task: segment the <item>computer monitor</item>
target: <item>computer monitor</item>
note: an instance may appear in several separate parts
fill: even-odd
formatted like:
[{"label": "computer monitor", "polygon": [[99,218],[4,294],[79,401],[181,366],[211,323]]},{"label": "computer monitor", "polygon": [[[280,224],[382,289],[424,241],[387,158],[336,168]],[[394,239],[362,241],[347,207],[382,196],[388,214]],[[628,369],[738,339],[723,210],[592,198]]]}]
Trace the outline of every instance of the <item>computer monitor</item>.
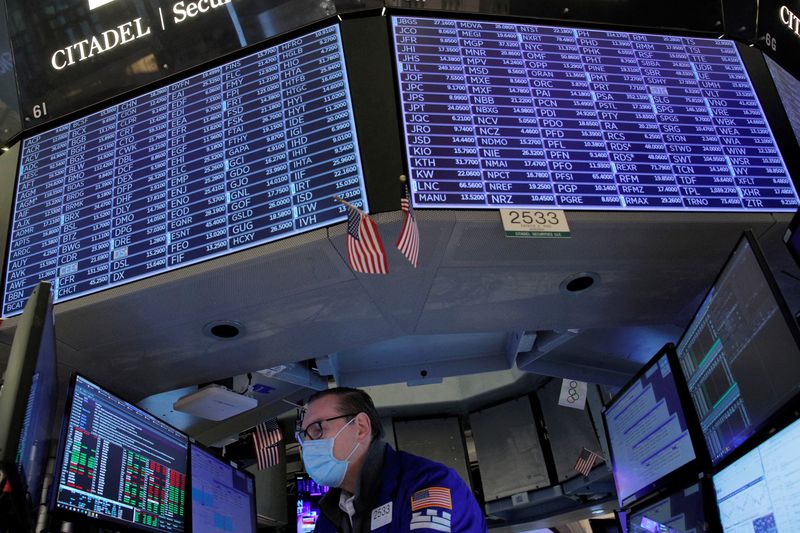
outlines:
[{"label": "computer monitor", "polygon": [[691,418],[686,417],[691,403],[679,391],[679,373],[673,345],[667,343],[617,395],[602,413],[609,443],[613,475],[619,500],[624,506],[664,486],[671,480],[684,476],[698,467],[699,461],[696,450],[701,439],[695,428],[690,428]]},{"label": "computer monitor", "polygon": [[191,530],[196,532],[211,533],[256,533],[256,524],[255,481],[252,474],[238,469],[230,463],[219,459],[195,443],[190,444],[191,522]]},{"label": "computer monitor", "polygon": [[297,533],[310,533],[314,531],[317,520],[320,514],[319,502],[323,495],[329,491],[329,487],[320,485],[305,474],[300,474],[296,476],[297,495],[296,528]]},{"label": "computer monitor", "polygon": [[714,475],[713,480],[723,531],[750,531],[775,533],[796,532],[800,523],[800,464],[797,460],[800,437],[800,421],[796,421]]},{"label": "computer monitor", "polygon": [[772,415],[800,391],[800,334],[752,234],[745,232],[705,298],[677,346],[677,353],[707,444],[711,460],[715,465],[756,431]]},{"label": "computer monitor", "polygon": [[170,532],[184,532],[185,514],[185,495],[187,476],[188,437],[155,417],[109,392],[80,375],[75,374],[71,382],[54,473],[52,506],[56,512],[70,515],[73,520],[83,517],[120,524],[136,530]]},{"label": "computer monitor", "polygon": [[689,485],[667,493],[655,500],[650,500],[631,509],[627,516],[629,533],[699,533],[718,530],[716,513],[712,511],[715,503],[707,480],[694,482]]},{"label": "computer monitor", "polygon": [[27,302],[16,329],[0,393],[0,470],[7,486],[0,489],[0,520],[21,530],[28,529],[41,498],[43,476],[51,444],[51,433],[58,386],[54,324],[50,283],[41,282],[34,290]]}]

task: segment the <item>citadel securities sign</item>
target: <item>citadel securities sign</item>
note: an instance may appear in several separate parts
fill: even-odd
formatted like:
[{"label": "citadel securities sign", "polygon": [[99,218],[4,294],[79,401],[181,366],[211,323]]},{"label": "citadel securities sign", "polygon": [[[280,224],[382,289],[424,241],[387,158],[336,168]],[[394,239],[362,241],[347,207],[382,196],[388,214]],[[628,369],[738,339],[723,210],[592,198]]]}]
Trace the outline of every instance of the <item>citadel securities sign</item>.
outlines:
[{"label": "citadel securities sign", "polygon": [[15,22],[7,29],[14,61],[16,82],[11,87],[17,94],[23,132],[59,118],[182,73],[245,48],[308,25],[330,18],[336,11],[332,0],[294,0],[290,2],[263,0],[57,0],[4,0],[8,20]]},{"label": "citadel securities sign", "polygon": [[800,0],[760,0],[757,33],[757,44],[762,50],[796,78],[800,78],[800,27]]},{"label": "citadel securities sign", "polygon": [[[60,71],[71,66],[142,38],[146,37],[152,33],[150,24],[139,17],[103,31],[57,50],[51,56],[50,63],[53,69]],[[232,0],[198,0],[194,2],[180,1],[174,4],[168,12],[174,24],[180,24],[188,20],[230,3]],[[93,10],[116,0],[89,0],[89,9]],[[158,7],[160,22],[160,29],[166,32],[165,15],[163,7]]]}]

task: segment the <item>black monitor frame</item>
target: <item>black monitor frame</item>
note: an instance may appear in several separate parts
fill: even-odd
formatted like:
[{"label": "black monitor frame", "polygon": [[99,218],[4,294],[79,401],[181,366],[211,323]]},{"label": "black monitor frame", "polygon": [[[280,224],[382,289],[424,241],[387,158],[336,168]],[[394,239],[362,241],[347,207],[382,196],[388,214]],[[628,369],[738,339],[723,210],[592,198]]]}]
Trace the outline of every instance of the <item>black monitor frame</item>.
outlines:
[{"label": "black monitor frame", "polygon": [[[392,36],[391,17],[414,17],[501,23],[526,24],[600,30],[713,39],[720,37],[720,32],[617,24],[583,20],[573,20],[437,10],[389,7],[385,9],[386,29],[390,43],[390,61],[394,79],[391,88],[386,88],[387,94],[393,95],[402,152],[402,165],[404,174],[410,176],[406,155],[408,151],[406,135],[403,129],[403,103],[398,90],[400,77],[396,60],[396,44]],[[790,178],[796,191],[800,196],[800,172],[793,169],[800,168],[800,150],[773,79],[768,69],[763,53],[735,36],[723,35],[724,39],[733,42],[741,60]],[[708,214],[752,214],[743,211],[709,211]],[[680,213],[684,211],[655,210],[645,212]],[[570,211],[582,211],[579,209],[570,209]]]},{"label": "black monitor frame", "polygon": [[755,432],[741,445],[732,451],[711,469],[711,472],[714,476],[763,444],[771,437],[800,419],[800,393],[777,411]]},{"label": "black monitor frame", "polygon": [[709,460],[705,443],[698,419],[691,399],[688,393],[688,388],[679,364],[674,344],[666,343],[614,397],[603,409],[602,414],[605,436],[609,446],[610,461],[613,473],[615,467],[614,452],[606,419],[606,412],[620,400],[625,393],[650,369],[664,356],[666,356],[674,379],[679,400],[686,422],[689,435],[695,454],[695,458],[671,472],[643,487],[619,502],[624,507],[628,507],[645,499],[649,499],[665,492],[671,488],[697,479],[699,472],[708,471]]},{"label": "black monitor frame", "polygon": [[[271,37],[265,40],[220,56],[210,61],[164,77],[132,90],[64,115],[26,130],[13,140],[20,144],[13,179],[0,184],[0,198],[5,194],[11,198],[10,212],[0,216],[0,230],[6,233],[5,249],[0,250],[0,276],[0,305],[4,301],[6,277],[10,261],[10,243],[17,201],[17,187],[22,156],[22,143],[30,138],[126,101],[146,94],[241,58],[282,44],[302,36],[328,27],[339,26],[346,71],[345,79],[349,88],[365,193],[370,213],[379,213],[399,209],[398,182],[394,179],[387,179],[385,173],[387,164],[396,169],[398,174],[402,173],[401,158],[397,148],[401,142],[399,125],[393,139],[386,131],[387,120],[393,118],[393,105],[381,91],[376,91],[375,84],[381,74],[380,69],[370,71],[369,66],[381,51],[374,41],[373,31],[368,34],[368,47],[358,41],[364,37],[364,27],[354,27],[351,22],[371,17],[381,20],[380,10],[351,13],[346,18],[334,15]],[[105,293],[148,279],[157,279],[175,270],[163,270],[150,276],[124,284],[104,288],[94,293],[79,296],[78,300],[97,294]],[[217,257],[207,258],[180,268],[188,268],[251,250],[246,248]],[[389,68],[391,57],[387,54],[385,67]],[[380,107],[381,114],[375,117],[374,108]],[[276,242],[303,234],[281,237]],[[391,83],[385,82],[381,87],[392,87]],[[384,45],[389,46],[387,37]],[[14,313],[10,318],[20,316]],[[256,246],[265,246],[272,242]]]},{"label": "black monitor frame", "polygon": [[665,490],[636,502],[634,505],[627,509],[626,520],[627,530],[631,532],[630,520],[633,515],[652,505],[661,499],[667,498],[679,491],[685,490],[695,484],[699,484],[703,499],[704,513],[706,527],[705,531],[721,531],[719,512],[716,503],[716,498],[712,482],[710,476],[700,474],[698,479],[691,482],[670,487]]},{"label": "black monitor frame", "polygon": [[[182,431],[145,410],[126,400],[78,372],[73,372],[70,378],[59,436],[59,443],[54,466],[53,477],[47,503],[51,515],[74,523],[95,526],[107,526],[119,531],[140,531],[153,532],[158,530],[153,528],[139,527],[126,521],[113,519],[104,515],[94,517],[74,511],[58,508],[57,501],[60,473],[63,466],[66,442],[66,436],[69,426],[69,420],[72,409],[77,379],[80,378],[127,404],[141,413],[156,420],[186,437],[187,441],[186,454],[186,487],[184,491],[184,503],[188,500],[186,491],[190,488],[189,465],[189,437]],[[190,531],[187,525],[188,505],[184,505],[184,532]]]},{"label": "black monitor frame", "polygon": [[[41,485],[37,494],[30,494],[31,489],[20,475],[16,459],[21,442],[24,422],[34,378],[40,364],[39,356],[52,357],[53,361],[41,361],[42,364],[52,365],[51,385],[52,404],[49,408],[50,420],[36,429],[51,434],[58,380],[53,323],[51,287],[50,283],[40,282],[34,289],[27,302],[22,316],[16,330],[2,388],[4,393],[0,397],[0,464],[11,487],[10,496],[15,518],[20,528],[30,528],[34,509],[38,506],[41,495]],[[45,447],[39,477],[43,481],[47,459],[50,454],[50,445],[42,443]],[[41,353],[45,335],[52,335],[53,353]],[[48,386],[44,381],[39,386]]]},{"label": "black monitor frame", "polygon": [[[742,242],[747,241],[770,291],[800,352],[800,329],[785,300],[762,252],[755,236],[751,230],[745,230],[732,249],[709,288],[704,295],[699,305],[675,346],[677,347],[684,339],[697,318],[699,313],[709,296],[716,287],[722,275]],[[738,447],[731,450],[716,462],[712,461],[704,437],[703,441],[703,447],[708,457],[708,465],[707,472],[718,472],[721,464],[730,464],[728,458],[733,455],[739,448],[746,447],[750,449],[754,449],[752,442],[761,431],[773,427],[775,417],[781,418],[786,409],[791,410],[793,405],[800,403],[800,389],[782,405],[776,408],[775,412],[768,416],[759,424],[754,424],[750,435]],[[700,429],[699,416],[696,411],[688,389],[687,380],[680,365],[678,365],[679,373],[688,397],[692,405],[691,409]]]},{"label": "black monitor frame", "polygon": [[793,246],[789,243],[793,238],[800,241],[800,216],[800,209],[798,209],[786,229],[782,238],[790,254],[799,267],[800,265],[800,242],[797,243],[797,246]]},{"label": "black monitor frame", "polygon": [[[714,505],[719,517],[718,507],[716,501],[716,493],[713,487],[713,477],[749,453],[753,451],[766,442],[769,438],[778,433],[799,420],[800,420],[800,394],[785,405],[771,417],[767,423],[763,424],[757,432],[752,434],[745,442],[722,459],[712,470],[712,476],[710,477],[712,494]],[[721,522],[719,531],[722,531]]]},{"label": "black monitor frame", "polygon": [[256,484],[254,474],[246,470],[233,461],[229,461],[222,458],[208,447],[203,445],[192,438],[189,439],[187,470],[188,470],[187,481],[187,494],[185,510],[186,514],[185,531],[194,531],[193,515],[192,478],[192,448],[197,448],[220,462],[229,466],[233,469],[244,474],[250,479],[253,488],[252,497],[252,531],[257,532],[257,507]]}]

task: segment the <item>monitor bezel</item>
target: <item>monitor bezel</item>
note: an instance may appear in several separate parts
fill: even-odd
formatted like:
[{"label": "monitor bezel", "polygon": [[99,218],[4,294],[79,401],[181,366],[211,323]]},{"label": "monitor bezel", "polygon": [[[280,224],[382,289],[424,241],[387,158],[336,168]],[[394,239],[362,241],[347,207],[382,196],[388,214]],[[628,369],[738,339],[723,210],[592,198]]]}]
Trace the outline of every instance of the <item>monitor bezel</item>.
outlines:
[{"label": "monitor bezel", "polygon": [[793,237],[800,240],[800,234],[797,233],[800,229],[800,207],[792,218],[783,235],[782,239],[787,249],[797,265],[800,266],[800,242],[796,248],[789,244]]},{"label": "monitor bezel", "polygon": [[678,484],[663,491],[641,500],[626,509],[626,526],[628,531],[632,530],[630,522],[632,516],[659,501],[670,497],[679,491],[688,489],[693,485],[698,484],[703,498],[703,510],[706,527],[705,531],[721,531],[721,524],[717,507],[715,493],[710,476],[701,474],[697,479],[683,484]]},{"label": "monitor bezel", "polygon": [[754,433],[738,447],[733,450],[711,469],[712,481],[714,476],[763,444],[773,436],[800,419],[800,394],[794,397],[777,411]]},{"label": "monitor bezel", "polygon": [[[770,423],[761,428],[758,432],[754,434],[732,452],[726,456],[723,461],[714,466],[710,479],[712,487],[714,506],[717,510],[719,509],[716,498],[716,491],[713,483],[714,477],[727,468],[731,466],[746,455],[754,451],[772,437],[796,422],[800,422],[800,396],[793,399],[790,403],[786,405],[770,419]],[[720,517],[720,531],[722,530]]]},{"label": "monitor bezel", "polygon": [[192,450],[195,448],[209,455],[221,463],[225,464],[233,470],[243,473],[250,479],[253,488],[251,504],[252,504],[251,528],[253,533],[257,532],[257,500],[255,474],[241,467],[233,461],[229,461],[222,458],[208,447],[198,442],[194,439],[190,437],[188,451],[188,467],[186,503],[185,507],[187,519],[185,523],[188,526],[186,531],[193,531],[194,527],[192,485]]},{"label": "monitor bezel", "polygon": [[[797,144],[793,131],[762,52],[731,36],[721,35],[717,32],[616,24],[584,20],[573,20],[493,14],[388,7],[385,14],[390,50],[390,61],[394,79],[395,107],[399,130],[404,174],[409,177],[407,134],[404,127],[403,106],[397,57],[398,53],[392,30],[392,18],[399,17],[441,19],[495,23],[523,24],[656,35],[725,40],[733,43],[747,76],[793,187],[800,198],[800,173],[791,169],[800,167],[800,148]],[[620,208],[609,211],[620,213],[708,213],[712,215],[731,214],[744,216],[778,212],[761,210],[718,210],[660,209],[638,210]],[[477,209],[466,206],[457,208],[447,207],[413,206],[420,209],[449,209],[464,210]],[[569,208],[569,212],[604,212],[600,209],[578,209]]]},{"label": "monitor bezel", "polygon": [[[122,520],[118,520],[105,515],[91,516],[76,511],[58,507],[57,498],[60,482],[60,475],[63,468],[66,439],[70,415],[74,401],[74,394],[78,377],[82,379],[132,407],[141,413],[172,429],[186,438],[186,481],[184,491],[184,502],[191,496],[187,492],[190,486],[189,467],[189,436],[184,432],[125,399],[82,374],[74,370],[70,378],[63,415],[61,421],[58,449],[53,467],[52,480],[47,500],[47,506],[50,513],[54,516],[78,523],[111,526],[116,529],[124,531],[157,533],[163,530],[135,524]],[[185,503],[184,508],[184,532],[192,531],[187,527],[187,507]]]},{"label": "monitor bezel", "polygon": [[[783,296],[753,232],[749,229],[744,231],[736,242],[699,304],[692,317],[685,327],[681,336],[675,344],[677,357],[677,348],[684,339],[697,318],[700,311],[719,282],[723,273],[730,263],[742,243],[746,241],[752,251],[761,272],[783,318],[800,352],[800,329]],[[760,430],[773,424],[772,419],[779,415],[785,408],[800,401],[800,387],[798,387],[792,395],[770,415],[765,418],[760,424],[753,425],[750,435],[738,446],[716,460],[712,459],[704,438],[703,439],[703,447],[708,455],[709,465],[709,472],[717,468],[734,452],[739,448],[747,445]],[[692,403],[692,410],[698,421],[698,427],[700,427],[699,416],[694,406],[690,392],[686,384],[686,393]],[[689,382],[679,363],[680,375],[684,383]]]},{"label": "monitor bezel", "polygon": [[[53,286],[46,282],[39,282],[28,298],[25,309],[33,302],[30,315],[23,314],[18,325],[12,342],[10,356],[4,372],[15,371],[13,378],[4,380],[3,387],[7,396],[2,396],[6,401],[0,401],[0,419],[6,419],[9,423],[0,425],[0,438],[4,442],[0,449],[0,462],[11,488],[11,499],[15,508],[14,514],[21,527],[30,527],[33,518],[30,514],[40,501],[28,502],[26,497],[30,490],[26,482],[19,474],[16,458],[21,442],[25,416],[33,378],[36,373],[43,343],[43,338],[47,328],[53,329],[53,358],[52,365],[54,384],[57,389],[58,383],[57,353],[55,349],[54,316],[51,290]],[[47,429],[48,434],[52,434],[55,400],[50,410],[50,425]],[[22,346],[16,346],[17,334],[24,334],[26,338],[20,339]],[[46,464],[42,464],[41,481],[44,486],[44,481]],[[57,390],[52,393],[54,401],[57,397]],[[32,497],[41,498],[41,493]],[[48,449],[44,463],[50,453]]]},{"label": "monitor bezel", "polygon": [[[360,168],[365,204],[363,208],[368,213],[372,211],[368,184],[377,189],[376,180],[367,176],[365,169],[365,141],[359,134],[359,126],[355,108],[359,106],[354,102],[351,78],[348,68],[348,56],[353,53],[345,46],[344,29],[341,18],[334,15],[274,36],[254,44],[217,57],[209,61],[170,75],[131,90],[63,115],[51,121],[42,123],[20,133],[12,142],[19,144],[19,150],[13,178],[8,186],[11,198],[10,211],[7,216],[8,223],[5,250],[0,251],[3,262],[0,267],[0,319],[14,319],[20,316],[21,312],[4,315],[3,308],[11,249],[10,245],[14,227],[20,171],[23,158],[23,146],[31,138],[106,109],[139,97],[202,73],[317,31],[336,26],[339,34],[345,74],[344,78],[348,86],[357,148],[357,162]],[[234,250],[225,254],[205,257],[177,268],[159,270],[154,273],[116,285],[108,286],[61,301],[54,293],[54,305],[81,300],[94,295],[110,293],[115,290],[125,291],[124,287],[132,286],[140,282],[153,279],[220,259],[229,258],[235,254],[250,253],[254,249],[291,238],[306,235],[308,231],[288,235],[252,246]],[[328,223],[311,231],[316,231],[347,222]],[[4,185],[0,185],[0,190],[6,190]]]},{"label": "monitor bezel", "polygon": [[680,370],[674,344],[667,343],[637,372],[602,410],[602,416],[605,435],[608,444],[612,474],[616,468],[614,456],[614,448],[611,442],[607,421],[607,413],[638,380],[662,358],[666,357],[675,382],[678,399],[685,418],[690,439],[695,455],[693,459],[660,478],[654,480],[623,499],[617,493],[617,497],[622,507],[628,507],[646,498],[648,499],[664,491],[668,488],[685,482],[697,477],[698,473],[708,470],[708,458],[705,443],[695,411],[689,395],[685,380]]}]

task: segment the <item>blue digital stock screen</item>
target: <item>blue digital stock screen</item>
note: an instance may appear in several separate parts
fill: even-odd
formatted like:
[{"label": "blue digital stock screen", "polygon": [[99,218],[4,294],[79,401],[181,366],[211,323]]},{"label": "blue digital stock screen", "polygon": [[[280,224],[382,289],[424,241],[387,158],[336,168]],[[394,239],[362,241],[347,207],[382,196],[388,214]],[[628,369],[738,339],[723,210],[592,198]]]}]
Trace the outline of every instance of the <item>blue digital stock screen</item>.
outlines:
[{"label": "blue digital stock screen", "polygon": [[347,219],[345,208],[333,199],[336,195],[366,209],[365,189],[339,27],[330,26],[222,65],[23,140],[8,253],[2,316],[20,314],[26,297],[40,279],[53,281],[56,303]]},{"label": "blue digital stock screen", "polygon": [[712,39],[519,24],[407,17],[391,18],[403,121],[414,206],[460,208],[537,207],[575,209],[724,211],[795,211],[799,199],[734,42]]}]

